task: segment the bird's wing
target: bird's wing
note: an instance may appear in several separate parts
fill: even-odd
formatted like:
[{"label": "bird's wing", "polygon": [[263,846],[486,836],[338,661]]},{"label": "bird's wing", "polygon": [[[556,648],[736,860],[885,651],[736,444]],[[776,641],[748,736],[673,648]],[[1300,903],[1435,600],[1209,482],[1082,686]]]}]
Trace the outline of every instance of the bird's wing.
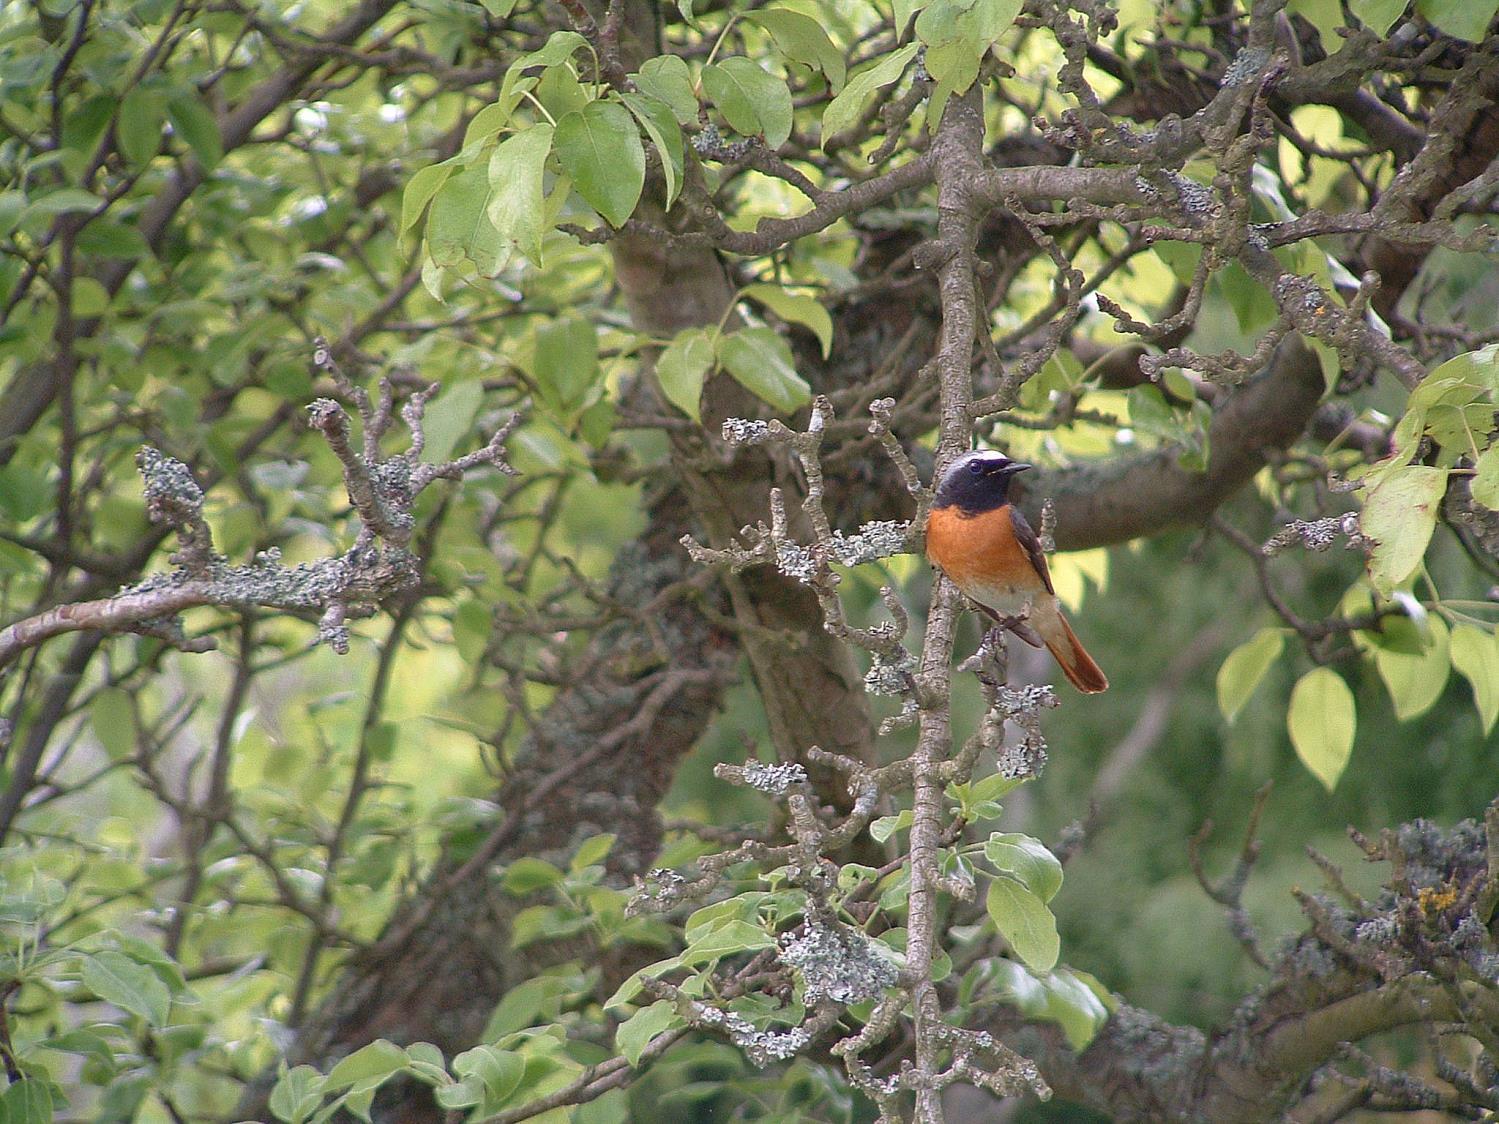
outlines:
[{"label": "bird's wing", "polygon": [[1015,537],[1024,550],[1032,565],[1042,580],[1049,593],[1055,593],[1045,556],[1037,536],[1018,507],[1011,506],[1010,511],[1011,520]]}]

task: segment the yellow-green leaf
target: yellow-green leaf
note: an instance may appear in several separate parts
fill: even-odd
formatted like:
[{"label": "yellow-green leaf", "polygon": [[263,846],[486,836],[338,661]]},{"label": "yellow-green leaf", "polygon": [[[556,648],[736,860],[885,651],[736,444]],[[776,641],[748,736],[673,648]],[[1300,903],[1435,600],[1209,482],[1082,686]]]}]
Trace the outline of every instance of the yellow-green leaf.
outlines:
[{"label": "yellow-green leaf", "polygon": [[1265,628],[1231,652],[1219,669],[1216,681],[1218,705],[1226,721],[1232,724],[1241,709],[1253,694],[1269,669],[1280,656],[1284,645],[1284,633],[1278,628]]},{"label": "yellow-green leaf", "polygon": [[778,285],[761,283],[748,286],[743,290],[743,295],[764,304],[784,320],[802,325],[812,331],[819,341],[824,358],[829,355],[833,340],[833,325],[831,317],[826,308],[815,298],[809,295],[792,293]]},{"label": "yellow-green leaf", "polygon": [[1499,510],[1499,443],[1488,448],[1479,456],[1475,466],[1475,474],[1471,480],[1471,495],[1475,501],[1492,510]]},{"label": "yellow-green leaf", "polygon": [[1330,668],[1320,667],[1309,672],[1299,680],[1292,692],[1288,715],[1288,728],[1293,745],[1300,760],[1331,793],[1350,759],[1356,726],[1356,712],[1353,696],[1340,676]]},{"label": "yellow-green leaf", "polygon": [[1397,717],[1404,722],[1425,713],[1437,701],[1446,685],[1450,671],[1449,642],[1447,626],[1439,617],[1432,615],[1427,619],[1428,639],[1417,652],[1404,652],[1392,647],[1379,646],[1374,649],[1376,667],[1390,694]]},{"label": "yellow-green leaf", "polygon": [[1491,732],[1499,715],[1499,637],[1468,623],[1459,623],[1453,628],[1450,639],[1450,655],[1453,666],[1469,681],[1483,726],[1485,735]]},{"label": "yellow-green leaf", "polygon": [[732,128],[747,137],[762,133],[768,147],[777,149],[790,136],[793,108],[790,92],[784,81],[768,72],[752,60],[739,55],[705,67],[702,73],[703,88]]},{"label": "yellow-green leaf", "polygon": [[632,1067],[637,1066],[645,1049],[658,1034],[674,1026],[682,1025],[683,1021],[668,1000],[658,1000],[653,1004],[638,1011],[623,1023],[616,1032],[616,1044],[620,1052]]},{"label": "yellow-green leaf", "polygon": [[488,166],[489,197],[487,214],[502,243],[514,242],[534,264],[541,265],[541,240],[544,232],[543,173],[547,157],[551,149],[554,130],[551,125],[538,123],[512,136],[497,146]]},{"label": "yellow-green leaf", "polygon": [[714,362],[717,333],[715,329],[693,328],[679,333],[657,360],[655,371],[658,381],[667,400],[695,421],[700,421],[700,397],[707,374]]},{"label": "yellow-green leaf", "polygon": [[1439,505],[1446,487],[1448,470],[1413,464],[1384,474],[1366,498],[1360,520],[1362,533],[1375,543],[1368,565],[1371,582],[1380,593],[1388,595],[1411,575],[1420,563],[1435,527]]},{"label": "yellow-green leaf", "polygon": [[643,189],[645,170],[644,151],[632,113],[622,105],[606,101],[592,101],[579,111],[567,114],[558,123],[555,135],[555,148],[562,167],[572,178],[576,192],[615,228],[621,227],[633,212]]},{"label": "yellow-green leaf", "polygon": [[1060,946],[1055,917],[1045,903],[1020,882],[1007,876],[1001,875],[991,881],[986,897],[986,910],[1001,934],[1020,958],[1032,969],[1042,972],[1050,971],[1055,965],[1059,955]]},{"label": "yellow-green leaf", "polygon": [[914,42],[891,53],[852,77],[844,88],[827,107],[822,117],[822,143],[825,148],[829,141],[850,128],[857,122],[868,98],[876,90],[889,85],[898,80],[921,45]]},{"label": "yellow-green leaf", "polygon": [[810,386],[797,374],[789,348],[775,332],[768,328],[748,328],[720,338],[716,348],[719,361],[730,374],[747,389],[783,413],[791,413],[811,399]]}]

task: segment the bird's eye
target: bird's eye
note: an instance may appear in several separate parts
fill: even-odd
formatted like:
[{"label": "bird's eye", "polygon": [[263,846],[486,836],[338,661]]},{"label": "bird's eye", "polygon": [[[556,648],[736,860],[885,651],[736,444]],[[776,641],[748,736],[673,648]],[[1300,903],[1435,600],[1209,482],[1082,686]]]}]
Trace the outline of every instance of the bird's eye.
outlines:
[{"label": "bird's eye", "polygon": [[978,459],[969,463],[969,470],[972,475],[977,476],[984,474],[985,469],[983,462]]}]

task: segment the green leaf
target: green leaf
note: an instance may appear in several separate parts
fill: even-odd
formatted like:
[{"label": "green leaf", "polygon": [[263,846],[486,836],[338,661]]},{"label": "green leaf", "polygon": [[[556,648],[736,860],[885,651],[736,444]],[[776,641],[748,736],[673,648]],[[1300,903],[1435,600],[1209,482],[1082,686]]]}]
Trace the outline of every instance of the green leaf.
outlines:
[{"label": "green leaf", "polygon": [[160,90],[147,86],[135,86],[127,92],[122,100],[115,127],[116,138],[121,154],[129,165],[135,168],[143,167],[159,153],[167,105],[165,96]]},{"label": "green leaf", "polygon": [[526,1068],[525,1059],[518,1054],[487,1045],[481,1045],[457,1055],[453,1060],[453,1071],[465,1080],[477,1078],[483,1085],[488,1095],[488,1102],[496,1106],[512,1094],[520,1084]]},{"label": "green leaf", "polygon": [[0,511],[16,523],[23,523],[32,519],[49,509],[54,492],[52,486],[44,474],[23,463],[13,462],[0,468]]},{"label": "green leaf", "polygon": [[74,282],[72,291],[73,309],[74,314],[81,318],[88,318],[101,315],[108,307],[111,299],[108,291],[95,277],[78,277]]},{"label": "green leaf", "polygon": [[543,47],[520,57],[512,64],[511,69],[518,72],[536,66],[552,67],[569,59],[579,50],[588,47],[586,38],[578,32],[571,30],[560,30],[553,33]]},{"label": "green leaf", "polygon": [[1405,11],[1409,0],[1350,0],[1349,6],[1353,14],[1367,27],[1381,37],[1386,35],[1390,29]]},{"label": "green leaf", "polygon": [[1470,484],[1472,497],[1475,501],[1492,510],[1499,510],[1499,444],[1495,444],[1479,455],[1475,467],[1475,474],[1471,479]]},{"label": "green leaf", "polygon": [[0,1097],[0,1119],[7,1124],[49,1124],[54,1118],[54,1107],[49,1082],[39,1076],[32,1076],[8,1085]]},{"label": "green leaf", "polygon": [[1429,641],[1422,652],[1408,653],[1381,646],[1374,649],[1376,667],[1390,694],[1397,718],[1402,721],[1407,721],[1428,711],[1441,695],[1449,677],[1451,665],[1447,625],[1435,615],[1428,619]]},{"label": "green leaf", "polygon": [[789,348],[779,335],[769,328],[747,328],[719,338],[716,351],[719,362],[744,387],[782,413],[790,413],[811,400],[810,386],[797,374]]},{"label": "green leaf", "polygon": [[645,172],[645,154],[633,116],[625,107],[612,102],[593,101],[581,110],[562,117],[556,128],[555,147],[561,164],[579,195],[615,228],[621,227],[634,210],[643,189]]},{"label": "green leaf", "polygon": [[916,36],[928,45],[925,59],[928,72],[946,92],[961,92],[969,88],[977,76],[984,54],[1012,24],[1021,7],[1020,0],[937,0],[922,11],[915,24]]},{"label": "green leaf", "polygon": [[688,66],[682,58],[668,54],[649,59],[642,66],[639,73],[632,76],[639,91],[660,101],[669,107],[679,123],[684,125],[697,121],[698,101]]},{"label": "green leaf", "polygon": [[1387,596],[1413,573],[1421,562],[1435,527],[1439,506],[1447,484],[1448,473],[1446,469],[1418,465],[1411,465],[1386,473],[1379,479],[1365,500],[1360,519],[1361,532],[1375,543],[1368,565],[1370,579],[1376,590]]},{"label": "green leaf", "polygon": [[868,829],[871,836],[877,843],[885,843],[899,830],[908,829],[914,821],[914,812],[910,809],[905,809],[895,815],[880,817],[871,822]]},{"label": "green leaf", "polygon": [[534,372],[541,395],[562,412],[568,412],[577,406],[596,381],[600,372],[597,327],[592,321],[573,316],[565,316],[547,322],[537,329],[534,363]]},{"label": "green leaf", "polygon": [[1216,683],[1219,710],[1230,725],[1255,691],[1265,675],[1282,653],[1284,645],[1284,633],[1278,628],[1264,628],[1249,640],[1236,647],[1226,658],[1218,671]]},{"label": "green leaf", "polygon": [[403,194],[399,234],[404,238],[407,232],[417,225],[432,199],[457,169],[456,165],[446,161],[439,164],[427,166],[416,172],[408,182]]},{"label": "green leaf", "polygon": [[1290,736],[1299,759],[1330,793],[1334,789],[1350,758],[1356,726],[1356,712],[1353,696],[1340,676],[1330,668],[1320,667],[1305,674],[1293,688],[1287,719]]},{"label": "green leaf", "polygon": [[101,999],[144,1019],[153,1026],[164,1026],[170,1010],[171,998],[168,988],[153,971],[119,952],[106,951],[83,958],[80,977],[83,984]]},{"label": "green leaf", "polygon": [[670,108],[663,102],[649,96],[625,92],[620,95],[624,104],[635,116],[650,138],[660,157],[665,185],[665,206],[669,211],[679,192],[683,174],[684,150],[681,130]]},{"label": "green leaf", "polygon": [[175,134],[186,143],[205,171],[211,170],[223,156],[222,142],[217,122],[213,113],[195,90],[179,90],[167,97],[166,114]]},{"label": "green leaf", "polygon": [[656,364],[655,371],[657,379],[667,400],[695,421],[700,421],[700,398],[705,379],[714,362],[717,330],[708,328],[690,328],[679,333],[662,353]]},{"label": "green leaf", "polygon": [[1056,964],[1060,948],[1055,917],[1044,902],[1022,883],[1002,874],[991,881],[986,897],[986,910],[1001,934],[1020,958],[1030,967],[1038,971],[1050,971]]},{"label": "green leaf", "polygon": [[490,179],[482,164],[460,168],[442,184],[431,204],[427,228],[427,244],[432,260],[441,265],[453,265],[465,257],[477,263],[482,254],[481,247],[488,247],[491,253],[498,251],[498,240],[486,213],[486,202],[490,197]]},{"label": "green leaf", "polygon": [[63,188],[35,200],[26,208],[25,219],[37,217],[52,217],[66,213],[92,212],[99,207],[102,201],[97,197],[79,188]]},{"label": "green leaf", "polygon": [[313,1114],[321,1104],[324,1079],[312,1066],[300,1065],[281,1074],[268,1101],[268,1106],[277,1119],[290,1124],[299,1124]]},{"label": "green leaf", "polygon": [[569,864],[569,870],[574,873],[580,872],[589,866],[599,864],[607,857],[617,838],[614,833],[604,833],[588,839],[581,845]]},{"label": "green leaf", "polygon": [[1455,379],[1481,389],[1491,391],[1499,390],[1499,344],[1490,344],[1484,347],[1457,355],[1434,368],[1411,395],[1412,400],[1419,400],[1427,383],[1436,383],[1446,379]]},{"label": "green leaf", "polygon": [[1475,43],[1484,39],[1486,31],[1496,12],[1495,0],[1417,0],[1416,8],[1419,13],[1446,33]]},{"label": "green leaf", "polygon": [[1304,18],[1316,28],[1324,50],[1330,55],[1336,52],[1342,41],[1336,31],[1344,25],[1341,0],[1292,0],[1288,7],[1289,11]]},{"label": "green leaf", "polygon": [[508,893],[518,896],[561,883],[564,873],[548,861],[530,856],[524,856],[517,859],[506,868],[501,884]]},{"label": "green leaf", "polygon": [[438,1087],[434,1091],[434,1098],[442,1108],[453,1110],[479,1105],[484,1099],[483,1083],[475,1077],[452,1084]]},{"label": "green leaf", "polygon": [[654,978],[668,971],[682,966],[680,958],[674,956],[651,964],[632,973],[605,1002],[603,1006],[607,1010],[632,1001],[642,989],[641,980],[646,977]]},{"label": "green leaf", "polygon": [[1465,622],[1454,625],[1450,638],[1450,655],[1453,666],[1469,681],[1486,736],[1492,731],[1499,714],[1499,637]]},{"label": "green leaf", "polygon": [[409,1060],[405,1050],[385,1039],[376,1039],[340,1060],[326,1076],[326,1089],[335,1090],[371,1081],[379,1082],[405,1067]]},{"label": "green leaf", "polygon": [[986,860],[998,870],[1016,877],[1043,902],[1049,902],[1060,889],[1063,879],[1063,870],[1061,864],[1048,848],[1035,838],[1020,833],[993,833],[985,843],[984,852]]},{"label": "green leaf", "polygon": [[759,302],[769,308],[784,320],[805,326],[818,338],[824,358],[829,355],[833,340],[833,326],[831,317],[826,308],[815,298],[808,295],[791,293],[779,285],[761,283],[748,285],[741,294]]},{"label": "green leaf", "polygon": [[93,257],[128,260],[144,256],[149,250],[146,240],[134,226],[108,219],[99,219],[91,223],[78,233],[77,244],[78,250]]},{"label": "green leaf", "polygon": [[743,57],[731,57],[722,62],[705,66],[702,72],[702,87],[733,129],[746,136],[762,134],[768,147],[775,149],[784,143],[790,134],[793,110],[790,92],[784,81],[769,73],[753,60]]},{"label": "green leaf", "polygon": [[555,1018],[560,1012],[564,998],[575,986],[567,977],[554,975],[540,975],[524,981],[509,989],[501,999],[481,1036],[485,1040],[496,1040],[526,1028]]},{"label": "green leaf", "polygon": [[705,932],[688,946],[679,957],[680,964],[690,967],[736,953],[774,947],[774,938],[758,926],[746,921],[734,919]]},{"label": "green leaf", "polygon": [[618,1027],[616,1034],[616,1046],[632,1067],[638,1066],[642,1054],[651,1041],[660,1033],[673,1027],[683,1025],[684,1021],[676,1012],[674,1007],[668,1000],[660,1000],[638,1011]]},{"label": "green leaf", "polygon": [[827,79],[830,90],[835,94],[843,87],[846,76],[846,63],[842,52],[834,45],[819,21],[801,12],[783,8],[772,8],[744,14],[746,20],[757,24],[769,31],[781,51],[790,59],[821,70]]},{"label": "green leaf", "polygon": [[683,927],[687,942],[691,943],[708,931],[732,920],[753,920],[758,914],[759,908],[770,896],[766,891],[749,891],[700,908],[689,915]]},{"label": "green leaf", "polygon": [[426,408],[423,423],[425,438],[423,457],[429,463],[441,463],[450,459],[459,442],[472,430],[477,412],[482,402],[484,388],[478,379],[459,382],[446,389]]},{"label": "green leaf", "polygon": [[844,88],[827,107],[822,117],[822,144],[824,149],[832,139],[851,128],[858,122],[866,101],[874,92],[897,81],[921,45],[914,42],[891,53],[853,76]]},{"label": "green leaf", "polygon": [[1050,973],[1043,981],[1046,990],[1047,1000],[1043,1016],[1057,1022],[1062,1028],[1072,1049],[1077,1052],[1084,1049],[1109,1018],[1110,1011],[1099,994],[1100,987],[1087,981],[1082,974],[1063,968]]},{"label": "green leaf", "polygon": [[26,196],[21,191],[5,191],[0,193],[0,237],[9,234],[16,226],[26,208]]},{"label": "green leaf", "polygon": [[489,198],[487,214],[502,243],[514,243],[537,267],[541,265],[544,218],[543,172],[553,139],[553,127],[546,124],[535,124],[499,143],[491,159],[488,170]]}]

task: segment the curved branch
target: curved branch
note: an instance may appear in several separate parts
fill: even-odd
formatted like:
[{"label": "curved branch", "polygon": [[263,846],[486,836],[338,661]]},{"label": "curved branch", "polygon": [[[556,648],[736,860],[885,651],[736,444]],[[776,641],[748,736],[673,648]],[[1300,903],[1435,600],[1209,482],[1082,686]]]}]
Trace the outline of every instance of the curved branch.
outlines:
[{"label": "curved branch", "polygon": [[1267,371],[1227,399],[1214,415],[1209,437],[1209,460],[1206,472],[1195,472],[1179,464],[1179,450],[1171,445],[1142,455],[1033,473],[1034,479],[1016,481],[1020,502],[1029,517],[1039,520],[1043,501],[1052,500],[1056,510],[1055,541],[1059,550],[1084,550],[1200,523],[1265,465],[1267,451],[1286,448],[1300,436],[1318,407],[1325,386],[1319,360],[1297,337],[1289,337],[1279,346]]}]

